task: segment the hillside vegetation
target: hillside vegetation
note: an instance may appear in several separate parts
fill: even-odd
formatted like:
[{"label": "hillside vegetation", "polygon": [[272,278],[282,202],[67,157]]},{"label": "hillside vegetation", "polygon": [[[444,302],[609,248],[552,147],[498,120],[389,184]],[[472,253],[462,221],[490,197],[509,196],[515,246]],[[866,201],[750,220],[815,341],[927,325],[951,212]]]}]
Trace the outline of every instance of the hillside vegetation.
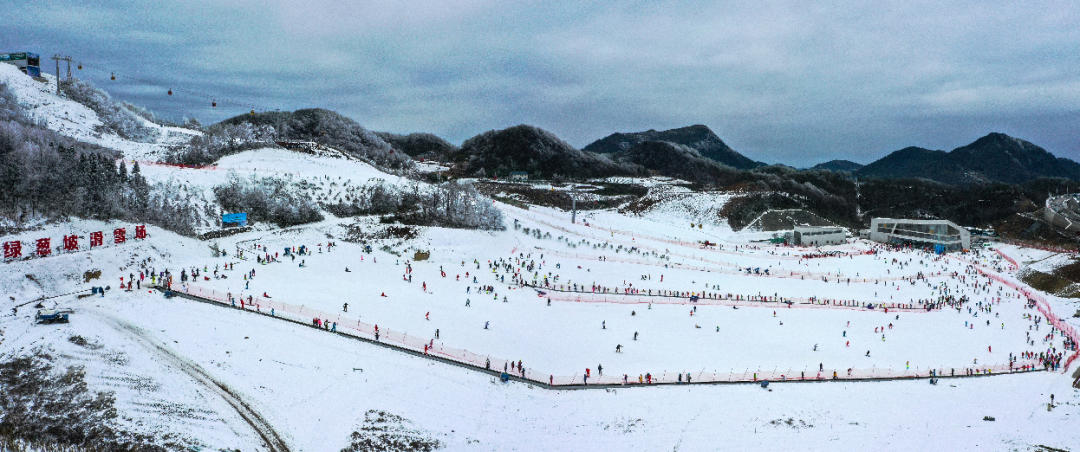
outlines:
[{"label": "hillside vegetation", "polygon": [[276,139],[317,142],[340,150],[386,171],[398,174],[408,172],[414,167],[411,157],[403,152],[395,152],[392,147],[377,134],[368,130],[355,121],[336,112],[319,108],[297,110],[293,112],[268,112],[240,115],[223,121],[212,127],[238,126],[242,124],[249,124],[257,130],[275,130]]},{"label": "hillside vegetation", "polygon": [[533,126],[519,125],[505,129],[486,132],[465,141],[458,152],[451,157],[456,163],[455,170],[461,174],[472,176],[493,176],[506,175],[513,171],[523,171],[538,177],[550,179],[603,177],[621,175],[645,175],[643,168],[632,164],[616,162],[605,156],[579,150],[547,131]]}]

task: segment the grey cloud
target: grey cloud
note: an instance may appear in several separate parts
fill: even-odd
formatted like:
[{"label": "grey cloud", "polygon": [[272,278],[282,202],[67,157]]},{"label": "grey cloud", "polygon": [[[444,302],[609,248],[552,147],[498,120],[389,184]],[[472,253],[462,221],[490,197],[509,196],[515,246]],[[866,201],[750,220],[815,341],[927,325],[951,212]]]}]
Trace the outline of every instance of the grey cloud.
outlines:
[{"label": "grey cloud", "polygon": [[[888,4],[861,2],[593,2],[331,2],[144,2],[26,1],[4,8],[14,24],[0,39],[4,49],[68,54],[169,87],[191,89],[270,108],[324,107],[338,110],[373,129],[398,132],[429,131],[456,143],[483,131],[523,123],[539,125],[580,147],[611,132],[669,128],[700,123],[710,126],[732,147],[757,160],[804,166],[839,157],[865,163],[908,145],[950,150],[994,130],[1025,138],[1061,156],[1079,159],[1080,79],[1080,12],[1075,2],[917,1]],[[80,73],[124,99],[171,117],[196,116],[208,123],[245,111],[228,104],[213,110],[201,99],[161,96],[161,87],[107,82],[108,74]]]}]

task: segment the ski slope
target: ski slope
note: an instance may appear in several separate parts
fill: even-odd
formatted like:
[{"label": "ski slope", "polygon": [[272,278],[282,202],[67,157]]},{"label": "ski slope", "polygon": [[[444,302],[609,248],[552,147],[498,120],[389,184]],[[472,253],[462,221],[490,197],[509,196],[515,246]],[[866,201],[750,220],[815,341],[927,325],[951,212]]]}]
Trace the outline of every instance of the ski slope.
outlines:
[{"label": "ski slope", "polygon": [[31,118],[43,122],[45,127],[62,135],[86,142],[121,151],[127,160],[155,160],[163,158],[168,147],[188,142],[191,137],[202,133],[188,129],[173,127],[164,127],[139,118],[144,126],[159,129],[161,133],[156,143],[140,143],[124,139],[112,132],[99,130],[103,124],[94,111],[79,103],[56,95],[56,76],[43,73],[44,82],[35,80],[23,74],[13,65],[5,64],[0,66],[0,84],[6,84]]}]

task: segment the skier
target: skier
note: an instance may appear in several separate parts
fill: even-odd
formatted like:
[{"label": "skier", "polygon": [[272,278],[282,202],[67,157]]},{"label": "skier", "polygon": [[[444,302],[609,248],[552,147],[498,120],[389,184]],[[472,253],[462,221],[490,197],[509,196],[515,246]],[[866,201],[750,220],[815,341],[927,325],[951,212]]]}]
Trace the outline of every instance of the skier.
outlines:
[{"label": "skier", "polygon": [[347,311],[348,307],[348,303],[347,302],[343,304],[343,311],[345,312],[349,312]]}]

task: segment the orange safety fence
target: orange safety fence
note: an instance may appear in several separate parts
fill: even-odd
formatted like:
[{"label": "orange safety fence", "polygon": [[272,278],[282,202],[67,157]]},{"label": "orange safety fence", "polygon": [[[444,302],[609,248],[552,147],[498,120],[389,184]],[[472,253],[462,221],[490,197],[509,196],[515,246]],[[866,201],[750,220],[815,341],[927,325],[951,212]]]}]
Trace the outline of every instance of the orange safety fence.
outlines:
[{"label": "orange safety fence", "polygon": [[[1035,360],[1028,360],[1016,365],[1003,364],[968,367],[899,369],[885,368],[827,370],[813,373],[790,369],[756,370],[747,369],[741,372],[690,372],[692,382],[707,383],[801,380],[853,380],[923,378],[930,377],[932,370],[938,376],[1003,374],[1038,370]],[[302,305],[298,306],[269,298],[251,296],[251,303],[238,297],[228,298],[231,294],[186,283],[179,288],[180,292],[211,302],[308,324],[315,328],[314,318],[325,322],[317,328],[368,340],[376,340],[376,326],[335,313],[329,313]],[[521,371],[509,371],[510,360],[479,354],[385,328],[378,328],[378,341],[391,347],[434,356],[474,368],[498,371],[505,369],[515,377],[522,377]],[[584,374],[569,376],[556,376],[539,372],[526,366],[523,380],[554,386],[579,386],[584,384],[623,385],[623,375],[592,375],[585,381]],[[652,384],[672,384],[680,381],[678,372],[665,372],[652,375]],[[627,383],[638,384],[637,376],[627,376]]]},{"label": "orange safety fence", "polygon": [[[826,308],[886,312],[890,310],[898,312],[927,312],[925,305],[918,303],[875,303],[853,300],[793,298],[786,298],[782,301],[767,297],[756,298],[719,296],[714,298],[710,297],[699,297],[696,302],[685,296],[655,294],[597,293],[545,288],[543,297],[551,300],[569,302],[625,304],[690,305],[748,307],[799,308]],[[868,304],[873,304],[874,308],[870,308]]]},{"label": "orange safety fence", "polygon": [[[853,279],[857,282],[869,283],[875,281],[910,281],[912,277],[899,276],[895,277],[853,278],[845,278],[835,273],[805,272],[791,270],[770,272],[769,274],[761,273],[749,273],[740,269],[748,268],[731,263],[711,260],[703,257],[680,256],[690,259],[716,265],[734,268],[740,270],[723,269],[701,266],[697,266],[680,263],[652,263],[644,260],[630,259],[617,257],[613,258],[606,257],[601,261],[597,261],[598,256],[555,250],[548,248],[539,248],[546,254],[551,254],[561,257],[608,263],[624,263],[636,265],[644,265],[660,267],[667,264],[670,270],[684,270],[701,271],[748,276],[797,279],[803,279],[807,276],[818,279],[823,277],[838,278],[845,280]],[[926,277],[941,276],[941,271],[922,276]],[[674,253],[663,253],[665,254],[678,255]],[[787,276],[782,273],[789,273]]]},{"label": "orange safety fence", "polygon": [[[1050,324],[1063,334],[1069,336],[1074,343],[1080,344],[1080,336],[1073,327],[1053,313],[1046,299],[1040,295],[1029,290],[1024,286],[1008,280],[994,273],[987,271],[979,266],[975,267],[981,274],[1017,291],[1023,295],[1029,300],[1034,302],[1036,308]],[[1072,362],[1080,355],[1080,350],[1078,350],[1073,355],[1068,357],[1062,367],[1062,372],[1067,371]]]}]

